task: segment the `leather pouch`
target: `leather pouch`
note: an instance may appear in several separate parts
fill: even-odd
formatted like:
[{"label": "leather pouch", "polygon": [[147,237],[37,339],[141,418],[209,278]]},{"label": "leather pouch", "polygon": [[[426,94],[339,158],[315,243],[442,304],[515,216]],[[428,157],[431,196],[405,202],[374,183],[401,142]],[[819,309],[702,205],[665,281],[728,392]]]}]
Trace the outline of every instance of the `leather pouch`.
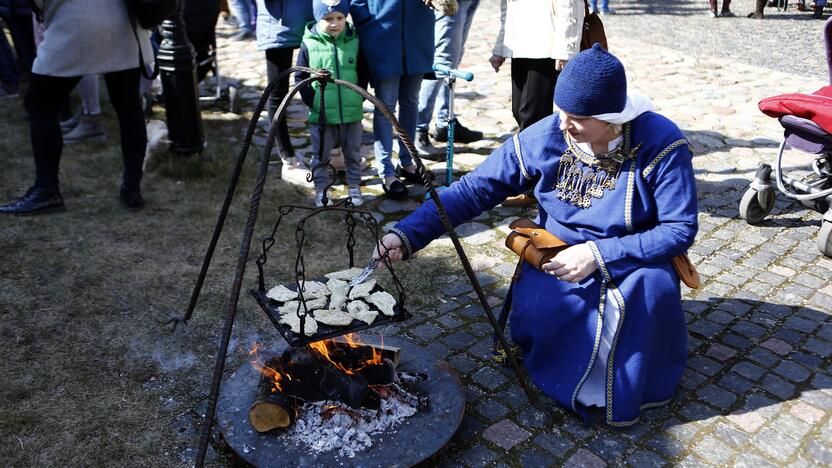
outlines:
[{"label": "leather pouch", "polygon": [[[511,250],[537,269],[542,271],[542,266],[551,260],[555,255],[568,246],[565,242],[547,231],[528,218],[521,218],[512,222],[509,227],[512,231],[506,239],[505,245]],[[681,281],[690,288],[696,289],[701,286],[700,276],[686,253],[671,258],[671,262]]]},{"label": "leather pouch", "polygon": [[568,246],[566,243],[527,218],[521,218],[512,222],[508,227],[513,230],[506,239],[505,245],[537,269],[542,271],[542,266],[549,261],[559,252]]}]

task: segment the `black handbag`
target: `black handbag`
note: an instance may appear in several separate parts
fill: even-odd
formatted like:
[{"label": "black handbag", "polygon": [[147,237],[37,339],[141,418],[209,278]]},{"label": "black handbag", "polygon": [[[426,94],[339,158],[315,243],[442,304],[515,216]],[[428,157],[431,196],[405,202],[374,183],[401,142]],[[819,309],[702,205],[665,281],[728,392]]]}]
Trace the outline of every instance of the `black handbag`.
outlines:
[{"label": "black handbag", "polygon": [[126,0],[128,12],[145,29],[150,29],[154,28],[175,12],[178,6],[178,0]]}]

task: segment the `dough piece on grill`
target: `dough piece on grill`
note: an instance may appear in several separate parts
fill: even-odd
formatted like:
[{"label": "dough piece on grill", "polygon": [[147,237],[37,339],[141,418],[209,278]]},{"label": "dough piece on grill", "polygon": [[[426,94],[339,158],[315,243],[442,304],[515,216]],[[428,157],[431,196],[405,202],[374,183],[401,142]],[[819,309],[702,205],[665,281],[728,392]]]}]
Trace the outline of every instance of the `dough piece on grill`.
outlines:
[{"label": "dough piece on grill", "polygon": [[354,318],[349,314],[339,310],[322,309],[314,311],[314,316],[317,322],[333,326],[346,326],[351,324]]},{"label": "dough piece on grill", "polygon": [[329,310],[341,310],[345,304],[347,300],[348,283],[349,282],[337,279],[331,279],[326,283],[331,293],[329,304]]},{"label": "dough piece on grill", "polygon": [[304,299],[308,301],[311,299],[322,297],[325,298],[329,294],[329,290],[325,284],[315,281],[306,281],[304,284],[305,291],[304,289],[303,294]]},{"label": "dough piece on grill", "polygon": [[330,279],[336,279],[349,281],[362,272],[362,268],[355,267],[327,274],[324,276]]},{"label": "dough piece on grill", "polygon": [[[297,334],[301,334],[300,325],[300,318],[295,314],[288,314],[281,316],[280,323],[289,325],[292,331]],[[308,336],[314,335],[317,331],[318,326],[311,314],[305,317],[304,330],[304,334]]]},{"label": "dough piece on grill", "polygon": [[327,307],[327,299],[324,295],[324,297],[318,297],[311,299],[307,299],[305,303],[306,303],[307,310],[311,312],[311,311],[319,309],[323,309]]},{"label": "dough piece on grill", "polygon": [[358,300],[350,301],[347,305],[347,309],[350,315],[354,318],[370,325],[372,324],[378,315],[378,312],[371,310],[365,302]]},{"label": "dough piece on grill", "polygon": [[270,289],[267,293],[267,298],[280,302],[285,302],[290,301],[297,298],[298,293],[289,289],[283,285],[279,285]]},{"label": "dough piece on grill", "polygon": [[389,293],[383,291],[379,291],[372,294],[367,298],[368,302],[376,306],[385,316],[392,316],[395,314],[394,309],[396,302],[395,298]]},{"label": "dough piece on grill", "polygon": [[289,301],[280,306],[278,310],[281,316],[289,314],[293,315],[297,315],[297,312],[299,301]]},{"label": "dough piece on grill", "polygon": [[356,299],[368,296],[373,288],[375,287],[376,283],[376,279],[369,279],[351,288],[349,295],[349,299],[353,300]]}]

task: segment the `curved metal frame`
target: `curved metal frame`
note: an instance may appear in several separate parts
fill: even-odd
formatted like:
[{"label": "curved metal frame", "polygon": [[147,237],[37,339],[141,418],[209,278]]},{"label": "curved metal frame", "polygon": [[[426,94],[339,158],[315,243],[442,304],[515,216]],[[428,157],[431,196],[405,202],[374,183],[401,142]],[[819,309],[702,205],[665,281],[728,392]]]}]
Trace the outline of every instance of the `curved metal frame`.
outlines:
[{"label": "curved metal frame", "polygon": [[[832,194],[832,189],[821,190],[816,192],[812,192],[805,194],[794,193],[785,186],[787,182],[793,185],[794,181],[782,173],[782,159],[788,142],[784,139],[780,145],[774,169],[775,177],[775,181],[780,192],[789,198],[801,201],[809,201],[827,197]],[[812,165],[816,172],[819,172],[817,168],[817,162]]]},{"label": "curved metal frame", "polygon": [[302,72],[312,75],[291,88],[280,104],[274,116],[260,163],[259,171],[250,200],[249,213],[244,230],[234,279],[226,306],[226,314],[212,378],[208,409],[205,416],[195,463],[197,467],[203,467],[213,424],[222,376],[242,285],[269,165],[269,159],[277,134],[278,123],[284,119],[289,102],[299,90],[316,81],[321,82],[322,87],[329,83],[345,87],[354,91],[368,100],[388,119],[396,130],[401,141],[417,166],[417,171],[437,208],[440,219],[450,238],[485,313],[501,344],[508,354],[509,360],[523,389],[531,402],[534,398],[514,353],[510,352],[510,348],[479,283],[436,190],[410,138],[395,117],[378,98],[354,84],[332,78],[329,72],[302,67],[293,67],[284,71],[266,87],[251,119],[214,231],[186,312],[182,318],[169,320],[175,327],[180,323],[186,323],[191,318],[228,212],[259,118],[272,91],[280,81],[293,73]]}]

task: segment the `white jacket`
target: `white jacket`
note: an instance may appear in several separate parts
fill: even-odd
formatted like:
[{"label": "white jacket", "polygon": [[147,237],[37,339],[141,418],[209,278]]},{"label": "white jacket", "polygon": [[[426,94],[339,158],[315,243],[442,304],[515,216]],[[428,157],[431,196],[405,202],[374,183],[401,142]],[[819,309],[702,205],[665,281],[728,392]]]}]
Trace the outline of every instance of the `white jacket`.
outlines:
[{"label": "white jacket", "polygon": [[501,0],[501,22],[499,34],[492,52],[496,56],[523,58],[546,58],[568,60],[580,51],[580,43],[585,12],[584,2],[580,0]]}]

